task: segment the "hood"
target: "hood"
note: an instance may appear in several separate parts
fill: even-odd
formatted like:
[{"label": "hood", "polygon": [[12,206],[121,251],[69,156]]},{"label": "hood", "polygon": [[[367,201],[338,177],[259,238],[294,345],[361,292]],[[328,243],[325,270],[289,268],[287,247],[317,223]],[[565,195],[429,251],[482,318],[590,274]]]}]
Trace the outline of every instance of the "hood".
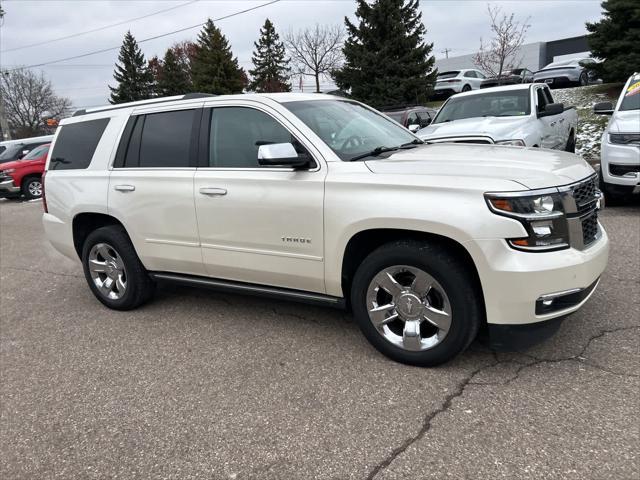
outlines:
[{"label": "hood", "polygon": [[495,141],[512,139],[515,131],[530,120],[530,116],[523,116],[519,117],[495,117],[473,118],[464,119],[443,123],[432,124],[425,128],[418,131],[417,134],[421,139],[426,140],[435,139],[445,137],[470,136],[489,136]]},{"label": "hood", "polygon": [[384,159],[365,162],[369,169],[375,174],[397,174],[437,176],[460,178],[496,179],[514,181],[527,188],[533,189],[552,187],[571,183],[584,179],[595,172],[580,156],[561,151],[532,148],[486,145],[458,144],[431,144],[408,150],[401,150]]},{"label": "hood", "polygon": [[616,111],[610,121],[609,127],[609,131],[613,133],[640,133],[640,110],[628,110],[626,111]]},{"label": "hood", "polygon": [[26,161],[16,160],[14,161],[7,162],[3,163],[0,163],[0,171],[2,170],[13,169],[21,168],[28,165],[32,163],[33,162],[28,160]]}]

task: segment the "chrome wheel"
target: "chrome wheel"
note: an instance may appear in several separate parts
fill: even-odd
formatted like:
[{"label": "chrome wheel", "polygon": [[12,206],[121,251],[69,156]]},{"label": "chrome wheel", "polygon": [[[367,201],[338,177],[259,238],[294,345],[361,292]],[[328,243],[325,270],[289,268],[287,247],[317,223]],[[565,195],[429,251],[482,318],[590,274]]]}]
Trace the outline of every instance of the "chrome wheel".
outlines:
[{"label": "chrome wheel", "polygon": [[122,298],[127,288],[127,278],[126,271],[123,260],[115,249],[110,245],[106,243],[98,243],[91,248],[88,259],[88,268],[92,279],[100,294],[106,298],[116,300]]},{"label": "chrome wheel", "polygon": [[42,195],[42,185],[41,181],[31,181],[28,186],[27,189],[29,193],[32,197],[41,197]]},{"label": "chrome wheel", "polygon": [[443,287],[430,275],[419,268],[403,265],[399,265],[386,268],[378,273],[369,284],[366,300],[369,318],[376,329],[387,341],[405,350],[412,351],[422,351],[430,349],[442,342],[451,327],[452,312],[449,299]]}]

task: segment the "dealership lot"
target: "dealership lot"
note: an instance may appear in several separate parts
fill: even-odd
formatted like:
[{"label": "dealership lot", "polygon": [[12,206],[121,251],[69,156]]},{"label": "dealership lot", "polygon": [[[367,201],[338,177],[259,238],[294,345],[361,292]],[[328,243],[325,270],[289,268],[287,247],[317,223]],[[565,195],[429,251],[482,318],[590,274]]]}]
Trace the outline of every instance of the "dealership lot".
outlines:
[{"label": "dealership lot", "polygon": [[87,288],[79,263],[63,258],[46,242],[40,222],[42,204],[0,201],[0,393],[1,478],[476,478],[635,478],[639,477],[640,407],[640,205],[606,208],[600,217],[611,238],[611,259],[597,292],[582,310],[568,319],[554,338],[524,354],[493,354],[479,343],[451,363],[436,369],[413,368],[388,361],[368,344],[348,315],[339,311],[200,290],[164,286],[151,304],[132,312],[110,311],[100,305]]}]

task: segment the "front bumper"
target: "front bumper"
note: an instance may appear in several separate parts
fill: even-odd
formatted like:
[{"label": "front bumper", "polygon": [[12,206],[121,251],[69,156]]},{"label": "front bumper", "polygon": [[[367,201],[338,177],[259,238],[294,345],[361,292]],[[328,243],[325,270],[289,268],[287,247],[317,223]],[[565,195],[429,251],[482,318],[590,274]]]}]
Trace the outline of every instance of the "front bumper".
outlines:
[{"label": "front bumper", "polygon": [[[503,239],[486,239],[467,242],[465,245],[475,261],[482,285],[486,308],[487,321],[490,326],[497,325],[519,326],[543,322],[570,314],[578,310],[588,299],[595,288],[595,284],[607,266],[609,247],[608,236],[600,224],[600,237],[584,250],[573,248],[552,252],[522,252],[511,249]],[[557,303],[555,308],[550,311],[536,310],[538,300],[547,296],[561,293],[574,292],[579,289],[588,289],[593,285],[593,289],[583,298],[577,298],[571,303]]]},{"label": "front bumper", "polygon": [[[640,146],[636,145],[613,144],[609,142],[605,131],[601,145],[601,166],[602,178],[606,184],[618,186],[628,193],[640,193]],[[620,168],[637,167],[633,168],[634,172],[618,175]]]},{"label": "front bumper", "polygon": [[16,187],[12,178],[6,178],[1,180],[0,181],[0,198],[5,197],[11,197],[19,195],[21,190],[17,185]]}]

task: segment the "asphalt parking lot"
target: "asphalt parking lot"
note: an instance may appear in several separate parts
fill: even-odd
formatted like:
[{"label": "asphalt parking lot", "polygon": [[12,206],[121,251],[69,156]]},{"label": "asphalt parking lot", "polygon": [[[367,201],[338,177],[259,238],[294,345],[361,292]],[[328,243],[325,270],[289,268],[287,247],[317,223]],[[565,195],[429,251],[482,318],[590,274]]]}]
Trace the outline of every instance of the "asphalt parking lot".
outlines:
[{"label": "asphalt parking lot", "polygon": [[409,367],[388,361],[367,344],[348,315],[338,311],[186,288],[162,288],[155,301],[137,311],[124,313],[107,310],[95,300],[84,282],[80,264],[60,256],[45,240],[40,222],[42,204],[0,200],[0,415],[0,477],[6,479],[36,478],[309,479],[502,478],[627,479],[640,478],[640,205],[608,208],[600,216],[612,240],[611,259],[599,288],[585,308],[565,321],[555,338],[523,354],[494,354],[478,343],[453,362],[434,370]]}]

